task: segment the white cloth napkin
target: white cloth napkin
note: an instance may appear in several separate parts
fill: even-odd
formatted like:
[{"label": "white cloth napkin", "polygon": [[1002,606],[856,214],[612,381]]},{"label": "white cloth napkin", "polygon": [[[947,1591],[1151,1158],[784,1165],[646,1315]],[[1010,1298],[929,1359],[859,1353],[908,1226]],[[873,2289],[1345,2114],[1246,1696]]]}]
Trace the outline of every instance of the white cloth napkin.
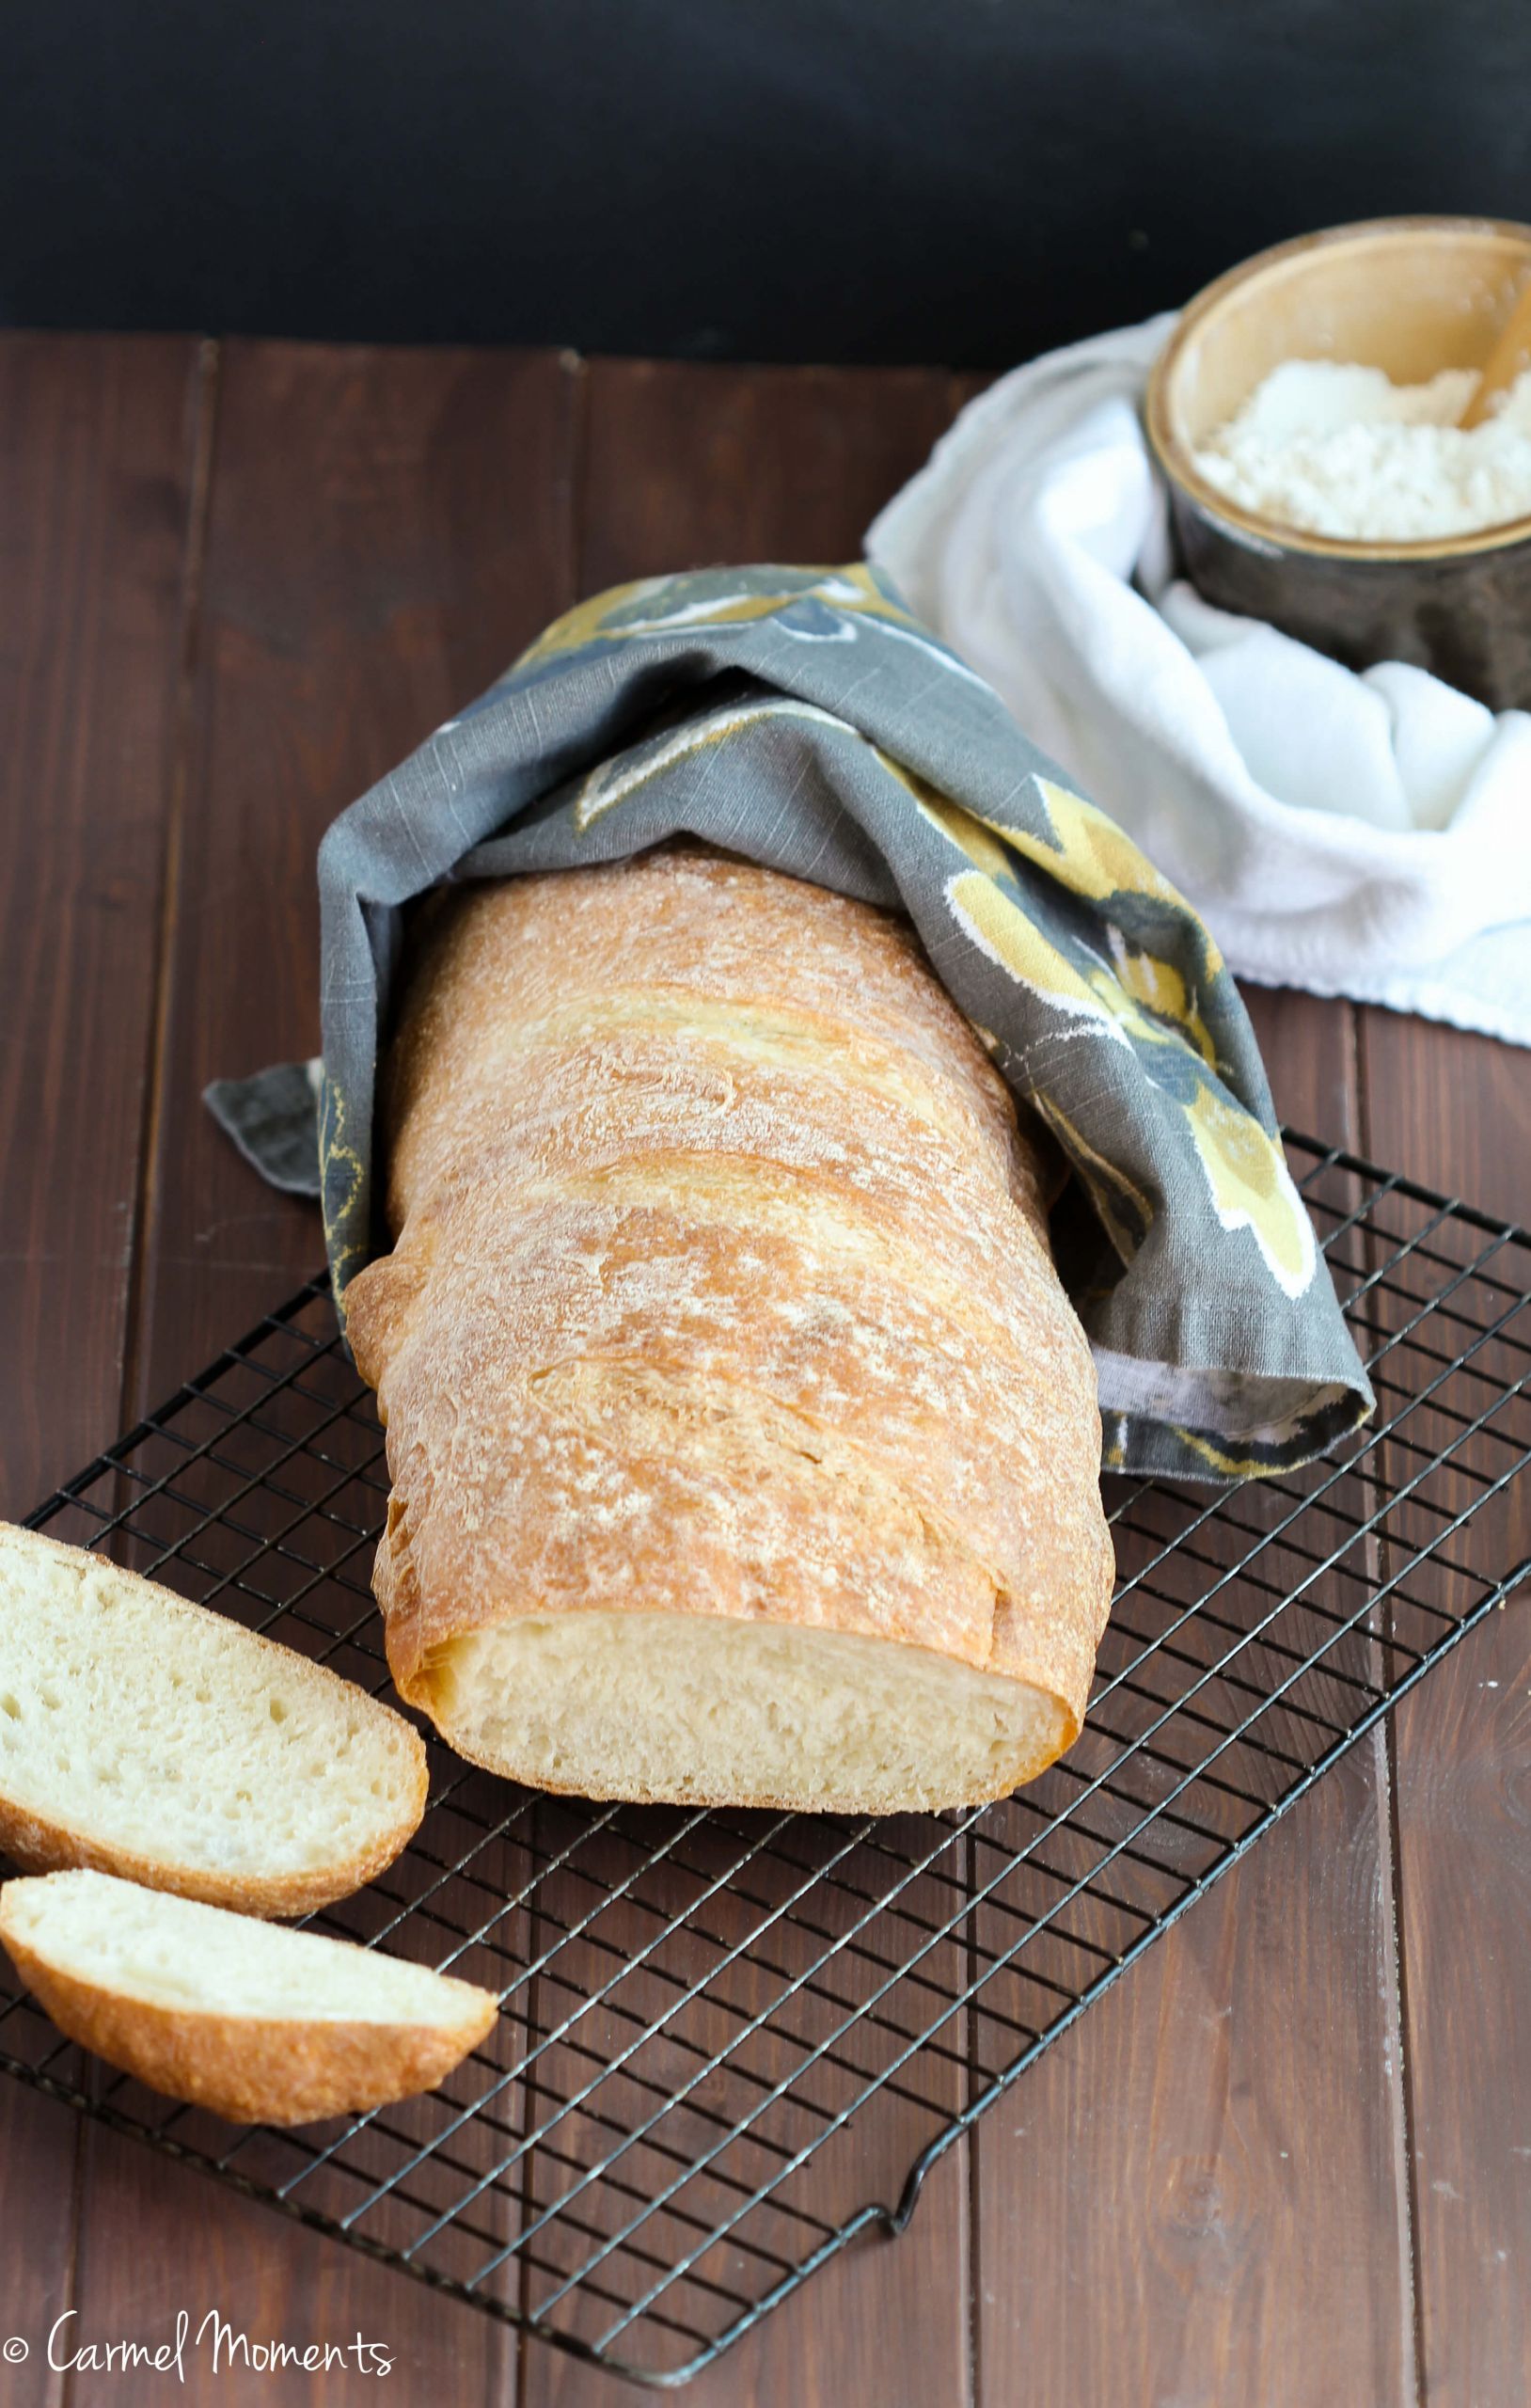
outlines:
[{"label": "white cloth napkin", "polygon": [[1531,716],[1490,710],[1420,669],[1390,662],[1358,675],[1267,625],[1214,610],[1172,575],[1165,499],[1139,422],[1146,371],[1174,321],[1169,315],[1056,352],[1007,376],[965,409],[922,470],[872,524],[866,550],[893,576],[912,608],[995,686],[1028,733],[1121,824],[1205,915],[1235,972],[1254,980],[1378,1002],[1531,1045]]}]

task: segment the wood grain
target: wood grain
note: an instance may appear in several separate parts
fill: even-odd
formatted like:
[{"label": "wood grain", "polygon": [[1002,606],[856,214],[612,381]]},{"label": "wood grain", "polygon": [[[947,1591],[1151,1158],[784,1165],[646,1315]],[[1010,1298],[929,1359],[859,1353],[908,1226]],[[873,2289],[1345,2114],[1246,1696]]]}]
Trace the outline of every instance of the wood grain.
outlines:
[{"label": "wood grain", "polygon": [[829,563],[859,559],[865,528],[882,502],[919,467],[949,416],[950,379],[934,370],[699,367],[670,362],[595,360],[588,372],[585,467],[579,499],[581,594],[643,575],[713,564],[766,561]]},{"label": "wood grain", "polygon": [[[233,344],[224,358],[180,825],[145,1252],[137,1402],[160,1396],[294,1285],[323,1254],[314,1209],[267,1191],[210,1121],[198,1099],[207,1078],[317,1050],[315,848],[329,819],[501,668],[570,594],[570,372],[554,356],[351,351]],[[80,2276],[98,2330],[158,2336],[180,2304],[197,2316],[213,2305],[252,2331],[321,2338],[360,2331],[394,2349],[402,2396],[462,2408],[502,2396],[515,2348],[500,2329],[345,2248],[323,2242],[104,2131],[92,2131]],[[135,2408],[158,2395],[153,2376],[103,2374],[79,2380],[80,2408]],[[229,2408],[303,2390],[243,2370],[219,2381]],[[375,2396],[370,2378],[329,2376],[324,2397],[339,2403]]]},{"label": "wood grain", "polygon": [[[1416,2226],[1420,2357],[1429,2408],[1472,2408],[1524,2398],[1531,2349],[1531,2134],[1525,2069],[1526,2000],[1531,1994],[1531,1858],[1525,1766],[1531,1762],[1531,1597],[1524,1589],[1467,1640],[1397,1711],[1395,1728],[1400,1917],[1406,1980],[1405,2044]],[[1367,1151],[1432,1186],[1525,1225],[1531,1176],[1531,1081],[1525,1054],[1485,1038],[1372,1009],[1362,1015]],[[1523,1475],[1511,1502],[1469,1529],[1455,1552],[1492,1578],[1531,1552],[1531,1481]],[[1521,1347],[1531,1341],[1521,1315]]]},{"label": "wood grain", "polygon": [[502,669],[568,594],[569,372],[555,356],[231,344],[225,358],[185,780],[145,1287],[144,1397],[160,1394],[284,1294],[323,1255],[313,1207],[266,1189],[212,1123],[199,1099],[206,1080],[313,1054],[318,1046],[316,847],[328,821]]},{"label": "wood grain", "polygon": [[[188,340],[106,341],[0,336],[0,575],[7,601],[0,652],[0,848],[8,869],[0,895],[0,1303],[8,1375],[0,1390],[0,1462],[6,1513],[20,1517],[118,1427],[144,1090],[149,1063],[164,830],[170,779],[198,391],[197,345]],[[29,2340],[31,2359],[3,2376],[8,2408],[57,2397],[41,2345],[49,2323],[70,2304],[78,2119],[7,2079],[0,2082],[0,2231],[26,2242],[0,2252],[0,2337]]]},{"label": "wood grain", "polygon": [[[1213,2408],[1246,2400],[1267,2408],[1331,2408],[1334,2401],[1396,2402],[1413,2399],[1395,1977],[1390,1918],[1386,1771],[1380,1746],[1365,1746],[1326,1780],[1147,1955],[976,2129],[979,2396],[986,2408],[1014,2408],[1034,2396]],[[1246,992],[1282,1114],[1296,1126],[1344,1138],[1353,1126],[1348,1006],[1253,988]]]}]

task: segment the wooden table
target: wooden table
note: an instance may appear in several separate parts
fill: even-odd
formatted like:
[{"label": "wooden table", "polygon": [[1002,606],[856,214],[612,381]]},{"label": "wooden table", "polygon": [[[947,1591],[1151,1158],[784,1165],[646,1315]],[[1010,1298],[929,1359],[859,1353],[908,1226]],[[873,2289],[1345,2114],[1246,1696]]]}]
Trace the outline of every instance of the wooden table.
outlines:
[{"label": "wooden table", "polygon": [[[0,1046],[0,1314],[9,1362],[0,1400],[6,1508],[16,1515],[292,1287],[321,1252],[313,1212],[260,1186],[203,1114],[204,1081],[316,1049],[314,849],[325,822],[580,594],[640,573],[712,562],[851,558],[874,509],[918,465],[970,388],[942,371],[741,370],[508,354],[13,335],[0,338],[5,1020]],[[1095,2408],[1518,2404],[1531,2370],[1531,1619],[1513,1606],[1474,1637],[1086,2017],[932,2178],[908,2238],[845,2255],[690,2389],[696,2408],[1008,2408],[1065,2399]],[[35,2345],[4,2381],[5,2408],[159,2400],[165,2377],[48,2374],[40,2341],[69,2305],[81,2340],[164,2335],[179,2305],[292,2337],[377,2337],[397,2354],[395,2397],[441,2408],[635,2400],[638,2396],[8,2083],[0,2083],[0,2330]],[[1285,1115],[1507,1216],[1525,1217],[1531,1079],[1525,1054],[1382,1012],[1257,990],[1249,995]],[[219,2402],[318,2399],[318,2386],[250,2374],[217,2383]],[[375,2397],[375,2383],[330,2377],[325,2403]]]}]

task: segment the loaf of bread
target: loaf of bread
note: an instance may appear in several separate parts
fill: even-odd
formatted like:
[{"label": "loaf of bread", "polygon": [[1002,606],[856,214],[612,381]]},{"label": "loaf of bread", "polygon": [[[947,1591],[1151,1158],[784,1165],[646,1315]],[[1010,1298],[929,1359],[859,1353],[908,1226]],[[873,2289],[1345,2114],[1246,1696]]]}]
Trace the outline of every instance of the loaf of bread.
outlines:
[{"label": "loaf of bread", "polygon": [[253,1922],[236,1914],[85,1869],[8,1882],[0,1891],[0,1940],[24,1983],[67,2036],[165,2095],[208,2108],[231,2121],[289,2125],[369,2109],[433,2088],[487,2035],[498,2013],[496,1996],[475,1986],[352,1943]]},{"label": "loaf of bread", "polygon": [[392,1861],[418,1826],[427,1798],[427,1765],[419,1735],[402,1717],[326,1668],[90,1552],[0,1524],[0,1850],[31,1872],[83,1865],[259,1915],[298,1915],[356,1890]]},{"label": "loaf of bread", "polygon": [[1021,1133],[1008,1092],[901,920],[821,889],[692,848],[602,867],[467,888],[445,899],[422,941],[392,1051],[384,1113],[393,1247],[348,1288],[348,1334],[386,1420],[392,1495],[374,1575],[396,1685],[466,1757],[529,1783],[602,1798],[871,1812],[943,1807],[1005,1794],[1053,1760],[1078,1734],[1112,1587],[1093,1363],[1048,1248],[1040,1148]]}]

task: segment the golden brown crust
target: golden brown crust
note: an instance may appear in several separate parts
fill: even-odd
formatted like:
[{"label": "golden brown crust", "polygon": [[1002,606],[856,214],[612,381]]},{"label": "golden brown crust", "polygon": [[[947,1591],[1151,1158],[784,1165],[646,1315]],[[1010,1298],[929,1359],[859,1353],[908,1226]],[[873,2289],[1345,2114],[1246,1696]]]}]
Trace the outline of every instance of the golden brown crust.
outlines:
[{"label": "golden brown crust", "polygon": [[[1080,1726],[1074,1725],[1046,1757],[1033,1766],[1008,1765],[990,1781],[970,1786],[959,1800],[933,1793],[902,1797],[896,1808],[887,1808],[858,1798],[835,1798],[831,1804],[817,1798],[807,1807],[801,1790],[769,1789],[715,1792],[705,1782],[687,1790],[684,1801],[677,1801],[671,1788],[636,1782],[623,1784],[616,1794],[617,1802],[642,1806],[684,1803],[687,1807],[787,1814],[808,1811],[849,1815],[892,1812],[909,1814],[944,1812],[954,1805],[979,1806],[1008,1797],[1045,1769],[1072,1745]],[[579,1797],[588,1794],[576,1784],[546,1772],[539,1773],[537,1786],[547,1795]],[[516,1770],[464,1745],[461,1752],[484,1768],[513,1780],[521,1778]]]},{"label": "golden brown crust", "polygon": [[460,2025],[445,2029],[428,2026],[237,2017],[166,2007],[67,1972],[19,1940],[0,1920],[0,1937],[19,1976],[65,2036],[163,2095],[209,2109],[231,2122],[294,2125],[342,2113],[358,2113],[434,2088],[484,2038],[496,2020],[498,2004],[491,1995],[463,1984],[465,2016]]},{"label": "golden brown crust", "polygon": [[408,996],[388,1080],[394,1249],[348,1289],[348,1332],[387,1421],[393,1497],[374,1576],[400,1692],[432,1711],[432,1658],[475,1628],[592,1605],[844,1630],[912,1645],[1045,1690],[1077,1735],[1110,1594],[1111,1553],[1098,1497],[1099,1426],[1092,1362],[1048,1252],[1041,1197],[1052,1166],[1018,1129],[1009,1095],[901,922],[819,889],[714,855],[676,853],[465,891],[437,913]]},{"label": "golden brown crust", "polygon": [[[948,1112],[968,1116],[986,1146],[1010,1158],[1027,1208],[1041,1212],[1036,1149],[1016,1144],[1015,1112],[1007,1091],[902,919],[827,890],[697,848],[659,851],[612,865],[480,885],[450,897],[431,920],[386,1069],[384,1086],[391,1179],[405,1175],[412,1148],[436,1130],[454,1151],[463,1091],[481,1072],[486,1045],[517,1044],[523,1032],[577,1018],[580,997],[608,1024],[628,994],[673,1022],[690,1008],[728,1012],[746,1034],[775,1030],[801,1047],[836,1047],[853,1031],[860,1054],[918,1072]],[[400,1227],[408,1203],[389,1188],[389,1225]]]},{"label": "golden brown crust", "polygon": [[394,1826],[370,1850],[276,1877],[262,1877],[150,1857],[44,1818],[0,1796],[0,1851],[25,1874],[39,1874],[81,1868],[119,1876],[144,1886],[266,1919],[298,1917],[355,1893],[394,1861],[418,1828],[426,1802],[428,1766],[421,1744],[414,1797]]}]

